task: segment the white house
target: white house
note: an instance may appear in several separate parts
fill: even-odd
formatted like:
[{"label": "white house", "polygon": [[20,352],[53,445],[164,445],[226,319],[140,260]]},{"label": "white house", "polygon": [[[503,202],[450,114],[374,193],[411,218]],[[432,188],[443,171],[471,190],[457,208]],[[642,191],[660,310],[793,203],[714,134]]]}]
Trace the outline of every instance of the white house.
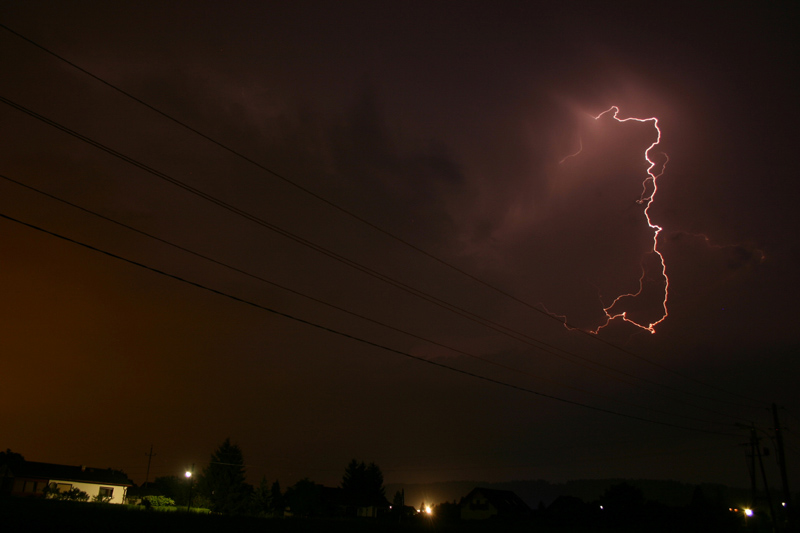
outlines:
[{"label": "white house", "polygon": [[45,488],[50,485],[54,485],[60,492],[66,492],[76,488],[86,493],[89,497],[90,501],[102,498],[112,503],[124,503],[128,488],[133,484],[124,473],[114,470],[26,461],[13,465],[7,465],[6,469],[0,475],[5,481],[3,485],[8,488],[11,495],[18,496],[43,497]]}]

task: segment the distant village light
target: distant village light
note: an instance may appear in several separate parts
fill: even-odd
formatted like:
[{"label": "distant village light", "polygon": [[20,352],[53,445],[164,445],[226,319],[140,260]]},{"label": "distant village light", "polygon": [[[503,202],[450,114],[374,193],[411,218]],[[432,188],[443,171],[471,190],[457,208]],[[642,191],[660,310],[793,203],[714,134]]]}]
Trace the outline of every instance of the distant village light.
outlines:
[{"label": "distant village light", "polygon": [[432,515],[432,509],[429,505],[425,507],[425,513],[430,515],[431,513]]},{"label": "distant village light", "polygon": [[192,476],[192,472],[190,471],[186,471],[185,473],[185,477],[187,478],[191,478]]}]

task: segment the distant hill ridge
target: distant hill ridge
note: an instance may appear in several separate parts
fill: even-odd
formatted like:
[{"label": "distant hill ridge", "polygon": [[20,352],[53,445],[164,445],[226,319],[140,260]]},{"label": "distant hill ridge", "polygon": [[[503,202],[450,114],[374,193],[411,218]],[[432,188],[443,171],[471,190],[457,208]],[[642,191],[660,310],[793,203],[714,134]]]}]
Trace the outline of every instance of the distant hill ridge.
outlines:
[{"label": "distant hill ridge", "polygon": [[625,482],[641,490],[646,500],[677,507],[686,506],[691,503],[699,486],[705,501],[727,506],[739,506],[750,500],[749,490],[741,488],[734,488],[719,484],[704,483],[699,485],[669,480],[657,480],[621,479],[575,480],[564,483],[553,483],[543,480],[522,480],[505,482],[461,481],[442,482],[423,484],[386,484],[386,496],[391,501],[397,490],[404,490],[406,504],[418,508],[422,502],[436,504],[448,501],[457,503],[475,487],[513,491],[534,510],[541,504],[547,506],[559,496],[575,496],[588,503],[599,499],[608,488]]}]

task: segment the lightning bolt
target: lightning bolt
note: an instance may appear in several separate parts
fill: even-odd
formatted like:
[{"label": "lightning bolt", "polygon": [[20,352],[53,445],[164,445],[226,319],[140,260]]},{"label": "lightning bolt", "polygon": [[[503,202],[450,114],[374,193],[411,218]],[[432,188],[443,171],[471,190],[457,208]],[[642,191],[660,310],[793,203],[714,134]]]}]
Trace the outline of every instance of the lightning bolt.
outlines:
[{"label": "lightning bolt", "polygon": [[[656,326],[665,320],[668,314],[669,281],[665,259],[659,248],[659,236],[664,228],[652,222],[649,211],[658,190],[658,178],[662,176],[669,160],[668,156],[662,152],[665,159],[659,171],[656,171],[657,164],[651,157],[651,152],[661,143],[661,131],[656,117],[644,118],[637,118],[633,117],[623,118],[618,117],[620,111],[617,106],[613,106],[593,118],[597,120],[610,113],[613,119],[621,123],[629,122],[652,123],[657,133],[656,140],[644,151],[644,158],[648,165],[645,178],[642,183],[642,193],[636,203],[644,206],[644,214],[648,225],[653,231],[652,252],[657,258],[660,268],[660,274],[663,278],[664,290],[662,305],[663,312],[660,318],[649,323],[640,323],[632,319],[627,315],[627,311],[616,311],[624,300],[638,297],[643,291],[648,272],[642,260],[642,273],[639,279],[638,291],[619,295],[610,304],[602,308],[606,318],[602,324],[590,332],[596,334],[615,320],[620,319],[652,334],[656,332]],[[561,163],[580,154],[583,148],[582,142],[578,151],[565,157]],[[566,317],[562,317],[566,327],[570,328],[566,321]]]},{"label": "lightning bolt", "polygon": [[[579,146],[578,150],[574,153],[568,155],[559,161],[559,164],[562,164],[567,160],[571,158],[575,157],[581,153],[583,149],[582,140],[579,136],[578,142],[579,140]],[[599,116],[594,118],[596,119],[600,117]]]}]

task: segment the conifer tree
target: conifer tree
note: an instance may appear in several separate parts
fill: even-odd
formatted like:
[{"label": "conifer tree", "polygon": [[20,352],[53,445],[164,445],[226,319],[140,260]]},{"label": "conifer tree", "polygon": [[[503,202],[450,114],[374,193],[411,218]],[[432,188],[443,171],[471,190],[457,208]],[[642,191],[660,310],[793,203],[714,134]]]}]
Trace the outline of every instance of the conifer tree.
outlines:
[{"label": "conifer tree", "polygon": [[283,517],[285,508],[285,500],[278,480],[275,480],[272,485],[270,495],[270,507],[272,515],[276,517]]},{"label": "conifer tree", "polygon": [[383,475],[379,467],[373,462],[367,465],[354,459],[347,466],[344,473],[341,486],[353,501],[361,505],[377,505],[385,502],[385,489],[383,485]]},{"label": "conifer tree", "polygon": [[245,471],[243,455],[239,446],[230,442],[228,437],[211,456],[209,464],[204,470],[200,482],[200,487],[204,495],[210,502],[212,511],[224,514],[240,514],[245,512],[252,489],[245,481]]}]

